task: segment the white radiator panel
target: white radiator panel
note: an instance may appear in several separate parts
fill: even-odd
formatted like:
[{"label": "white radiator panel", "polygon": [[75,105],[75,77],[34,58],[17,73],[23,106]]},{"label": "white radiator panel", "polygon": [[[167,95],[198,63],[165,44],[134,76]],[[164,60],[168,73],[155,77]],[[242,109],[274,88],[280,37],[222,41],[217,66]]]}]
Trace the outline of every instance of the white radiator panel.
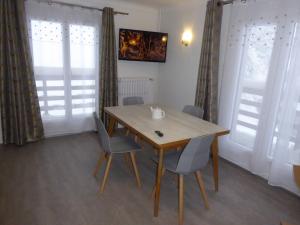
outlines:
[{"label": "white radiator panel", "polygon": [[153,78],[145,77],[120,77],[118,80],[119,104],[122,105],[123,99],[124,97],[137,96],[143,97],[145,104],[148,104],[153,103],[154,95],[154,80]]}]

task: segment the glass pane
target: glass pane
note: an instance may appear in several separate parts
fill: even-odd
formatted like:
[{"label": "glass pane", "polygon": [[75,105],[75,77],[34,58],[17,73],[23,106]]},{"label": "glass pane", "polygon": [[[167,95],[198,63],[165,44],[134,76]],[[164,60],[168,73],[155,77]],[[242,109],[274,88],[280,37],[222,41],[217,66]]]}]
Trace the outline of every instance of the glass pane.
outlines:
[{"label": "glass pane", "polygon": [[95,80],[72,80],[71,83],[72,86],[91,86],[95,85]]},{"label": "glass pane", "polygon": [[37,91],[38,97],[42,97],[44,95],[43,91]]},{"label": "glass pane", "polygon": [[59,68],[63,67],[63,53],[62,28],[62,24],[55,22],[46,21],[38,20],[31,20],[32,41],[33,49],[33,59],[35,67],[54,67]]},{"label": "glass pane", "polygon": [[58,117],[61,116],[65,116],[65,110],[49,110],[48,113],[50,116],[54,116]]},{"label": "glass pane", "polygon": [[52,81],[48,81],[46,82],[48,87],[53,87],[64,86],[64,81],[60,80],[50,80]]},{"label": "glass pane", "polygon": [[268,76],[276,31],[276,26],[272,25],[259,25],[255,26],[247,27],[245,38],[246,43],[244,47],[243,58],[241,62],[241,69],[235,106],[235,111],[233,115],[233,121],[231,139],[235,142],[251,150],[253,148],[256,136],[256,131],[259,124],[260,112],[263,99],[264,91]]},{"label": "glass pane", "polygon": [[36,87],[42,87],[43,86],[43,82],[41,81],[36,81]]},{"label": "glass pane", "polygon": [[85,90],[72,90],[72,94],[73,96],[80,95],[90,95],[95,94],[95,90],[87,89]]},{"label": "glass pane", "polygon": [[57,90],[53,91],[47,91],[47,96],[64,96],[64,91],[62,90]]},{"label": "glass pane", "polygon": [[241,110],[252,113],[259,114],[259,110],[260,111],[258,107],[253,106],[244,104],[240,104],[240,110]]},{"label": "glass pane", "polygon": [[[95,67],[95,52],[96,54],[95,47],[95,28],[91,26],[75,25],[71,25],[69,26],[70,34],[70,44],[71,68],[74,69],[78,68],[85,69],[94,69]],[[77,70],[72,71],[73,72]]]},{"label": "glass pane", "polygon": [[251,83],[255,83],[260,84],[258,88],[262,89],[264,87],[268,74],[270,61],[273,48],[276,31],[276,26],[272,25],[258,25],[260,26],[255,26],[248,28],[248,40],[249,38],[247,49],[245,56],[245,68],[243,72],[243,76],[244,82]]},{"label": "glass pane", "polygon": [[41,106],[42,108],[45,104],[44,101],[39,101],[40,108]]},{"label": "glass pane", "polygon": [[73,99],[72,102],[73,105],[77,105],[89,103],[95,103],[95,99],[91,98],[87,98],[89,99]]},{"label": "glass pane", "polygon": [[[72,111],[72,115],[89,114],[91,114],[94,110],[95,112],[95,80],[72,80],[71,83],[73,89],[76,89],[71,91],[75,99],[72,99],[72,107],[73,107]],[[81,97],[78,100],[77,97]]]},{"label": "glass pane", "polygon": [[[290,150],[290,152],[296,151],[300,149],[300,85],[300,79],[298,58],[299,54],[300,38],[300,24],[296,22],[294,29],[292,42],[292,46],[290,48],[288,65],[285,76],[285,81],[283,86],[282,95],[280,101],[275,128],[273,132],[273,144],[272,148],[268,151],[268,157],[271,158],[273,157],[275,149],[277,146],[279,140],[281,140],[280,144],[285,143],[282,141],[285,137],[287,141],[285,147]],[[282,120],[286,117],[286,113],[290,113],[288,117],[291,120],[283,123]],[[285,128],[284,126],[289,124],[293,127],[290,129]],[[283,139],[283,134],[285,135]],[[288,102],[288,104],[285,103]]]},{"label": "glass pane", "polygon": [[94,108],[74,108],[76,109],[72,109],[72,113],[73,115],[88,114],[92,114],[94,112]]},{"label": "glass pane", "polygon": [[50,100],[52,101],[48,101],[48,106],[64,106],[65,105],[65,101],[63,100]]},{"label": "glass pane", "polygon": [[[32,39],[34,67],[37,81],[38,93],[40,100],[42,115],[49,118],[66,116],[67,112],[71,111],[72,115],[89,114],[95,110],[95,89],[96,83],[95,81],[96,71],[95,67],[96,63],[96,56],[98,49],[96,46],[96,28],[91,26],[85,26],[81,25],[69,24],[70,52],[64,52],[64,32],[63,25],[58,22],[53,22],[41,20],[31,20]],[[71,69],[71,73],[65,73],[64,57],[69,57],[70,61],[70,68],[66,68],[68,72]],[[74,80],[69,78],[73,75]],[[65,87],[71,86],[71,89]],[[72,99],[73,95],[76,99]]]}]

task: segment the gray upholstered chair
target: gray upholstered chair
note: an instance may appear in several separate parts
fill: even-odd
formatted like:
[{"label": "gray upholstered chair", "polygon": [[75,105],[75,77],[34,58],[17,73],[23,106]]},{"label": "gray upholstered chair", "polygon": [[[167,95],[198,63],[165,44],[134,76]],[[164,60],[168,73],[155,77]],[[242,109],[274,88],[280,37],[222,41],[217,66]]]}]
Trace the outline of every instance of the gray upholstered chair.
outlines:
[{"label": "gray upholstered chair", "polygon": [[[176,152],[176,151],[166,155],[164,158],[163,171],[163,175],[165,170],[169,171],[178,175],[179,185],[179,224],[182,225],[183,221],[184,191],[184,185],[183,181],[184,175],[187,175],[191,173],[195,173],[195,176],[199,185],[202,197],[204,201],[205,206],[208,210],[209,206],[206,193],[204,184],[200,170],[204,168],[208,163],[210,151],[210,147],[214,137],[213,135],[209,135],[209,136],[193,138],[187,145],[182,152]],[[155,185],[153,189],[152,195],[154,198],[155,192]],[[157,157],[153,160],[158,164],[158,159]]]},{"label": "gray upholstered chair", "polygon": [[126,136],[113,137],[109,137],[104,125],[101,120],[99,120],[95,112],[93,113],[98,132],[100,144],[103,150],[95,168],[94,172],[94,176],[96,176],[101,167],[103,160],[107,160],[104,176],[100,188],[100,193],[103,193],[109,172],[113,155],[118,154],[128,154],[130,157],[135,174],[138,187],[141,187],[141,183],[138,169],[136,163],[135,156],[134,152],[141,150],[141,147],[136,143],[130,137]]},{"label": "gray upholstered chair", "polygon": [[144,104],[144,101],[142,97],[138,96],[133,96],[131,97],[127,97],[123,98],[123,105],[140,105]]},{"label": "gray upholstered chair", "polygon": [[203,118],[204,110],[202,108],[195,106],[191,105],[187,105],[185,106],[184,107],[183,112],[202,119]]}]

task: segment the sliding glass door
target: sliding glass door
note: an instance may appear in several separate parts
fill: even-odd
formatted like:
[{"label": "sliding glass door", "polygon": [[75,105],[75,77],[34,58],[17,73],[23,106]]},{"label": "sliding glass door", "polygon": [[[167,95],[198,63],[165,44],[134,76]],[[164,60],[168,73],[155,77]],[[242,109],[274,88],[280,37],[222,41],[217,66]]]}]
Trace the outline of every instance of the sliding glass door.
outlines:
[{"label": "sliding glass door", "polygon": [[268,78],[271,60],[276,32],[276,25],[266,24],[259,24],[257,25],[249,25],[245,26],[244,31],[243,50],[239,75],[238,86],[235,94],[234,111],[232,121],[231,140],[245,147],[250,151],[252,151],[255,143],[264,100],[264,92]]},{"label": "sliding glass door", "polygon": [[234,3],[230,11],[231,16],[228,22],[229,29],[227,39],[224,69],[222,73],[221,85],[219,123],[224,126],[230,128],[231,134],[221,140],[221,156],[269,180],[270,184],[282,186],[294,192],[299,193],[292,178],[292,159],[290,158],[299,148],[300,103],[300,68],[299,64],[300,34],[299,24],[300,20],[300,2],[293,0],[283,1],[275,0],[273,1],[247,1],[247,3]]},{"label": "sliding glass door", "polygon": [[100,17],[98,12],[42,3],[29,2],[27,5],[29,18],[28,24],[31,41],[36,82],[43,121],[44,121],[46,136],[51,136],[86,131],[94,128],[92,117],[92,112],[95,111],[99,57],[99,47],[98,42]]}]

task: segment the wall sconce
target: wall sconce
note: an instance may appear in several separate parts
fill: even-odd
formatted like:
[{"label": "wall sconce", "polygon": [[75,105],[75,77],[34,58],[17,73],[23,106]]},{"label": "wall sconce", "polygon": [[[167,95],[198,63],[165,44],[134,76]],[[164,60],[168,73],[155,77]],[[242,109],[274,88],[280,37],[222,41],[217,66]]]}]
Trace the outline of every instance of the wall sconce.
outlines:
[{"label": "wall sconce", "polygon": [[191,44],[193,36],[192,32],[191,30],[187,30],[183,32],[181,41],[183,45],[187,47],[187,46]]}]

